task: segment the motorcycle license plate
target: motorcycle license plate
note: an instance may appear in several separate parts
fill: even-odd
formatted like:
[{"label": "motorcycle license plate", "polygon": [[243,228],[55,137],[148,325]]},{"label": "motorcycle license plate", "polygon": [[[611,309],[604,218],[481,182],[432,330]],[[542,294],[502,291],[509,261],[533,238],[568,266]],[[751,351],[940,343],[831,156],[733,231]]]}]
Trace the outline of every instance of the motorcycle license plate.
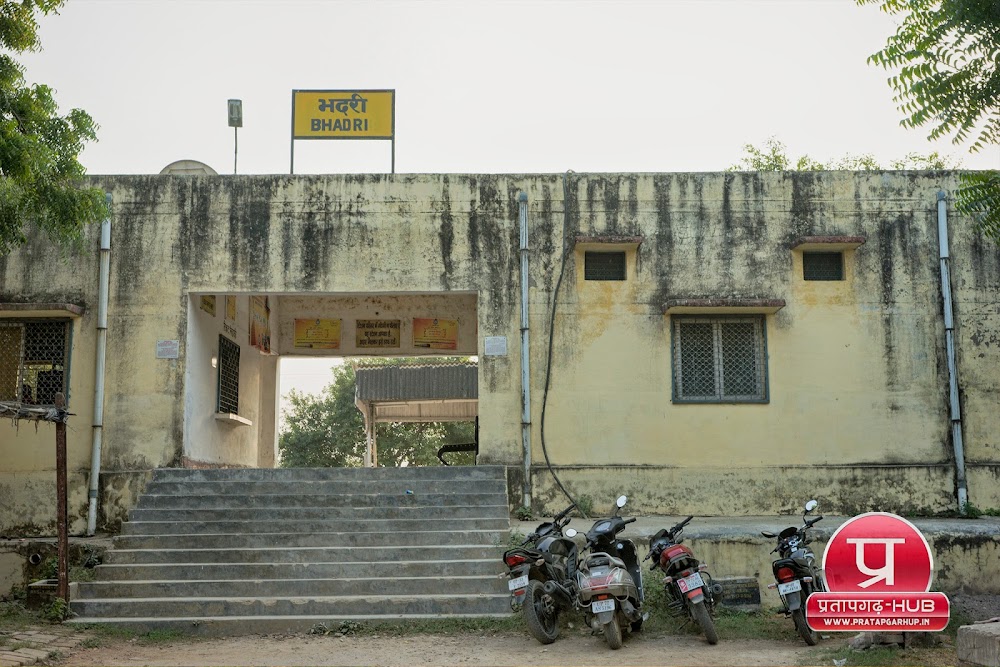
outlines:
[{"label": "motorcycle license plate", "polygon": [[616,603],[615,599],[608,599],[606,600],[597,600],[592,602],[591,609],[592,613],[599,613],[603,612],[614,611],[616,607]]},{"label": "motorcycle license plate", "polygon": [[791,593],[798,592],[802,590],[801,582],[798,580],[794,580],[789,582],[780,584],[778,586],[778,590],[782,595],[786,595]]},{"label": "motorcycle license plate", "polygon": [[695,573],[687,577],[677,580],[678,586],[682,593],[686,593],[690,591],[704,586],[704,582],[700,574],[701,573]]},{"label": "motorcycle license plate", "polygon": [[509,580],[509,590],[514,591],[527,587],[529,578],[527,575],[526,575]]}]

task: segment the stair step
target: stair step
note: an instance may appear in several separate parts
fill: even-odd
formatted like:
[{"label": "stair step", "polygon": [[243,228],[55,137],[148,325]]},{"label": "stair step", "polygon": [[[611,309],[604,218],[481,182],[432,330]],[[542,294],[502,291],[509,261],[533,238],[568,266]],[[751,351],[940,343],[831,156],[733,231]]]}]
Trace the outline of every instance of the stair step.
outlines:
[{"label": "stair step", "polygon": [[355,596],[448,595],[472,595],[489,591],[500,594],[506,591],[506,580],[501,581],[498,576],[444,576],[375,578],[367,577],[355,578],[219,580],[175,581],[120,581],[79,583],[77,600],[118,598],[129,599],[154,598],[267,598]]},{"label": "stair step", "polygon": [[342,546],[360,547],[377,546],[433,546],[463,544],[500,544],[506,537],[506,531],[496,530],[414,531],[388,533],[378,532],[337,532],[304,534],[296,533],[215,533],[175,535],[118,535],[112,541],[116,548],[132,549],[155,548],[189,549],[228,548],[263,546],[307,547]]},{"label": "stair step", "polygon": [[458,544],[437,546],[430,548],[415,548],[403,546],[353,547],[345,546],[307,547],[272,546],[264,547],[181,549],[163,548],[141,549],[112,549],[105,553],[104,564],[205,563],[317,563],[344,561],[391,562],[399,560],[414,560],[435,561],[440,560],[501,558],[505,545]]},{"label": "stair step", "polygon": [[400,560],[343,562],[196,563],[103,564],[98,566],[95,573],[99,582],[146,580],[194,581],[199,580],[238,579],[250,580],[348,578],[369,577],[374,578],[407,577],[494,576],[507,570],[498,556],[484,559],[404,561]]},{"label": "stair step", "polygon": [[71,609],[81,617],[150,617],[161,615],[169,617],[244,616],[275,615],[284,616],[299,615],[352,616],[372,614],[475,614],[502,613],[509,610],[509,593],[499,592],[495,594],[398,595],[271,597],[192,597],[186,598],[84,599],[71,601]]},{"label": "stair step", "polygon": [[410,534],[426,531],[448,532],[478,530],[483,531],[508,531],[510,527],[509,518],[498,519],[468,518],[459,519],[442,517],[411,519],[379,519],[297,520],[271,520],[265,516],[256,521],[151,521],[129,522],[123,524],[122,534],[132,536],[218,534],[260,535],[269,533],[308,534],[335,534],[352,533],[358,535],[370,533],[382,533],[387,535]]},{"label": "stair step", "polygon": [[236,495],[240,496],[285,493],[293,488],[297,494],[336,494],[340,495],[363,494],[379,494],[403,496],[410,490],[412,495],[433,494],[452,494],[501,493],[506,491],[506,482],[499,479],[469,480],[462,479],[448,480],[370,480],[347,479],[343,480],[318,480],[288,481],[272,480],[250,481],[152,481],[147,484],[146,491],[151,494],[164,495]]},{"label": "stair step", "polygon": [[351,615],[335,614],[283,616],[270,615],[248,616],[221,616],[177,617],[159,616],[137,617],[102,617],[76,618],[65,621],[67,625],[104,626],[126,629],[139,633],[146,633],[154,631],[178,631],[190,636],[209,637],[222,637],[246,635],[297,634],[327,630],[335,633],[342,623],[360,623],[368,625],[389,623],[481,619],[507,619],[512,616],[509,607],[500,612],[448,614],[444,613],[416,614],[355,614]]},{"label": "stair step", "polygon": [[383,467],[375,468],[283,468],[263,469],[257,468],[223,469],[160,468],[153,471],[152,480],[157,481],[249,481],[272,480],[295,482],[301,481],[344,480],[421,480],[426,479],[445,480],[459,478],[465,480],[506,480],[504,466],[427,466],[398,468]]},{"label": "stair step", "polygon": [[245,495],[212,494],[194,495],[193,490],[177,495],[167,495],[144,493],[136,504],[139,509],[196,509],[229,508],[238,509],[287,508],[362,507],[429,507],[463,505],[473,506],[507,504],[507,493],[436,493],[407,495],[370,493],[337,494],[319,493],[304,494],[296,487],[284,493]]},{"label": "stair step", "polygon": [[219,508],[213,509],[134,509],[129,511],[129,522],[165,521],[237,521],[266,519],[271,521],[300,520],[326,520],[351,519],[362,517],[373,520],[396,519],[406,519],[415,520],[440,514],[457,519],[500,519],[509,520],[509,507],[505,504],[491,505],[434,505],[406,506],[297,508],[279,507],[244,509]]}]

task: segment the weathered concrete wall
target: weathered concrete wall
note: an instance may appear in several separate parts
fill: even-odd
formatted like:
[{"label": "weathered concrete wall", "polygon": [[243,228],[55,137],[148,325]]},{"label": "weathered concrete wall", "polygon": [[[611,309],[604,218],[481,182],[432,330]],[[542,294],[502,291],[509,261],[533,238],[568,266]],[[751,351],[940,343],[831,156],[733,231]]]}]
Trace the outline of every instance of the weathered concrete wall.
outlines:
[{"label": "weathered concrete wall", "polygon": [[[477,350],[484,336],[507,336],[507,357],[480,357],[481,462],[520,466],[517,192],[528,193],[531,231],[531,326],[533,477],[539,507],[562,505],[543,466],[540,424],[542,402],[547,399],[545,441],[551,461],[576,495],[591,495],[598,504],[624,490],[635,496],[637,512],[774,513],[815,495],[833,511],[939,511],[954,508],[953,464],[947,410],[947,379],[937,260],[936,193],[958,183],[954,174],[817,172],[753,174],[466,175],[185,177],[113,177],[96,179],[115,199],[104,468],[118,475],[178,462],[185,450],[184,380],[194,359],[155,360],[156,339],[187,340],[199,313],[187,311],[191,294],[239,294],[360,296],[382,294],[475,295]],[[662,311],[668,298],[783,298],[786,307],[766,317],[769,401],[757,404],[675,404],[671,394],[670,316]],[[998,506],[998,361],[996,290],[1000,277],[996,248],[974,234],[967,219],[952,215],[953,264],[971,499],[978,506]],[[93,306],[96,302],[96,237],[91,229],[86,254],[62,264],[49,261],[42,241],[0,260],[1,300],[68,301],[89,306],[73,356],[74,411],[86,416],[92,407]],[[864,235],[868,242],[846,254],[847,280],[834,283],[803,282],[795,238],[808,235]],[[612,284],[583,281],[577,235],[643,238],[629,253],[629,280]],[[85,471],[90,428],[71,435],[73,468]],[[549,393],[545,397],[550,306],[557,299]],[[19,486],[15,494],[23,506],[39,507],[39,493]],[[12,450],[13,431],[1,430],[0,455]],[[52,464],[32,460],[18,465],[35,475]],[[256,407],[272,401],[260,388],[258,382]],[[263,460],[258,452],[239,464],[254,465]],[[12,489],[5,464],[0,488]]]}]

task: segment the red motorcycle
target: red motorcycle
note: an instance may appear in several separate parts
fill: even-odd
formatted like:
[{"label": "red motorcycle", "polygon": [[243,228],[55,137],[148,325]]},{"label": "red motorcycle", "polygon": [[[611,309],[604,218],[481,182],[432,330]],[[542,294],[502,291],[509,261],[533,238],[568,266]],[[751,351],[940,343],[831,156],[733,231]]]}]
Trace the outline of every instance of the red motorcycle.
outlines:
[{"label": "red motorcycle", "polygon": [[716,599],[722,592],[721,585],[713,582],[707,571],[707,565],[700,563],[690,548],[682,544],[681,532],[694,516],[690,516],[670,529],[662,529],[650,538],[650,550],[645,559],[652,559],[651,570],[659,568],[665,574],[664,581],[668,613],[678,617],[685,616],[696,621],[704,633],[709,644],[717,644],[718,636],[712,616]]}]

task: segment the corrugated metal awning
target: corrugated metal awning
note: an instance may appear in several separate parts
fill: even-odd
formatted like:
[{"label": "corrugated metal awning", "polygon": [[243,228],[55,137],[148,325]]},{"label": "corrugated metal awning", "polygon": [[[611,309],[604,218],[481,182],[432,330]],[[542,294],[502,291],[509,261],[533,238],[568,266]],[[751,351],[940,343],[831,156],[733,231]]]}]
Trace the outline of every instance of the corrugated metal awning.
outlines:
[{"label": "corrugated metal awning", "polygon": [[365,415],[374,414],[375,421],[414,421],[418,422],[474,420],[478,413],[478,365],[473,363],[421,364],[390,366],[360,366],[355,369],[356,381],[356,405]]}]

